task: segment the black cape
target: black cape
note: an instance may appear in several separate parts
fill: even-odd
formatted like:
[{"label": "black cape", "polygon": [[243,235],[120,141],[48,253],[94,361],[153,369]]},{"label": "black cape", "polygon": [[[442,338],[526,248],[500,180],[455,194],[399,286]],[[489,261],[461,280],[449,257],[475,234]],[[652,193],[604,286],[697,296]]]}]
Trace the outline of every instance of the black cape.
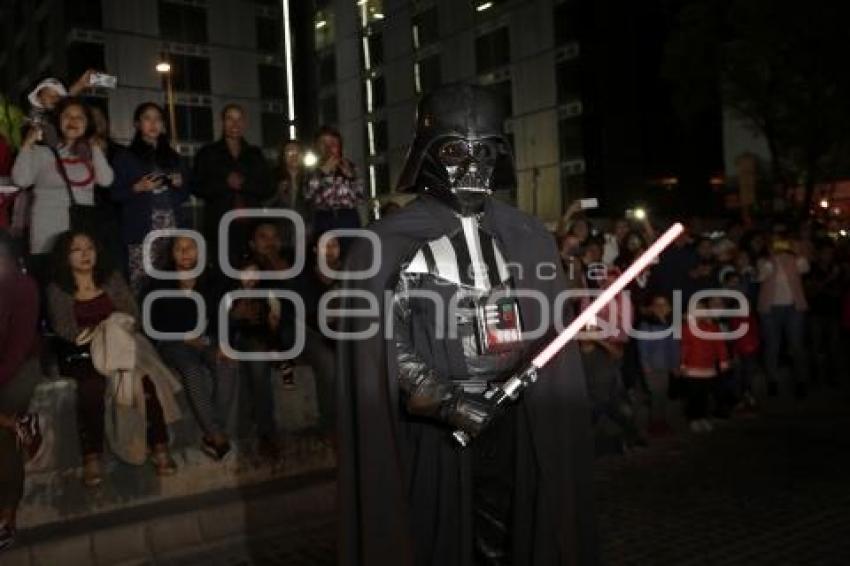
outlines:
[{"label": "black cape", "polygon": [[[345,288],[371,292],[377,298],[381,316],[365,319],[344,318],[344,330],[361,331],[376,323],[381,330],[367,340],[341,340],[338,350],[339,501],[340,505],[339,564],[352,566],[409,565],[468,566],[472,564],[471,451],[459,448],[450,437],[450,429],[436,422],[410,419],[399,402],[394,341],[384,339],[385,304],[398,279],[400,267],[424,243],[459,229],[459,221],[448,208],[429,196],[421,196],[409,206],[370,226],[382,242],[378,274],[368,279],[348,282]],[[591,474],[592,443],[586,385],[577,348],[571,343],[540,372],[540,381],[525,392],[518,406],[513,531],[514,565],[549,566],[598,563]],[[551,299],[567,286],[553,239],[537,219],[490,198],[481,226],[496,237],[508,262],[521,266],[522,278],[515,277],[516,288],[538,290]],[[347,269],[367,270],[374,258],[369,242],[358,238],[348,253]],[[542,315],[536,300],[519,300],[525,328],[537,327]],[[537,266],[543,263],[557,267],[542,269],[538,278]],[[354,300],[347,306],[364,308],[365,303]]]}]

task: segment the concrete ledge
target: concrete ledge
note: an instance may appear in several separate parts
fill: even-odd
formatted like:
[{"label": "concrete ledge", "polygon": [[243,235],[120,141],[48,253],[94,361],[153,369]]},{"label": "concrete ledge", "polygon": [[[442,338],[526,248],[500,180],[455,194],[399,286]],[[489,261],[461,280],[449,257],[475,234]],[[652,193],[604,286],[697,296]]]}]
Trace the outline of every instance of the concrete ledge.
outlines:
[{"label": "concrete ledge", "polygon": [[52,541],[32,547],[32,565],[37,566],[53,566],[61,564],[75,565],[89,564],[93,555],[92,539],[91,535],[80,535]]},{"label": "concrete ledge", "polygon": [[145,530],[136,524],[123,527],[116,527],[110,530],[103,530],[93,533],[93,553],[98,559],[98,564],[111,565],[145,560],[148,555],[148,542]]},{"label": "concrete ledge", "polygon": [[[296,370],[295,389],[284,389],[280,379],[274,381],[275,406],[283,459],[272,465],[257,458],[251,427],[250,410],[240,411],[241,423],[234,423],[232,451],[222,462],[213,461],[199,449],[200,433],[184,397],[178,395],[185,417],[170,427],[172,453],[178,466],[178,473],[172,477],[157,478],[151,465],[130,466],[116,460],[106,453],[104,459],[104,483],[93,490],[82,485],[76,417],[76,385],[71,379],[58,378],[46,381],[38,387],[31,406],[40,415],[45,436],[44,447],[37,458],[28,464],[26,490],[18,516],[19,528],[30,528],[152,503],[297,476],[331,468],[335,465],[332,452],[305,431],[315,424],[317,415],[313,374],[309,367],[299,366]],[[241,429],[243,440],[236,434]]]},{"label": "concrete ledge", "polygon": [[175,516],[167,516],[156,519],[147,523],[148,536],[152,553],[157,556],[167,555],[183,548],[198,546],[202,544],[204,540],[202,535],[197,512]]},{"label": "concrete ledge", "polygon": [[122,510],[109,514],[23,532],[17,546],[0,554],[2,566],[46,566],[88,564],[100,566],[151,564],[221,545],[232,545],[240,541],[267,537],[274,533],[296,531],[313,522],[326,522],[335,505],[335,489],[332,471],[310,477],[292,478],[219,494],[218,501],[208,501],[207,495],[178,502],[168,501],[146,507],[135,514]]},{"label": "concrete ledge", "polygon": [[2,557],[2,562],[3,566],[31,566],[32,562],[30,547],[21,547],[23,548],[13,547],[4,551],[0,551],[0,557]]}]

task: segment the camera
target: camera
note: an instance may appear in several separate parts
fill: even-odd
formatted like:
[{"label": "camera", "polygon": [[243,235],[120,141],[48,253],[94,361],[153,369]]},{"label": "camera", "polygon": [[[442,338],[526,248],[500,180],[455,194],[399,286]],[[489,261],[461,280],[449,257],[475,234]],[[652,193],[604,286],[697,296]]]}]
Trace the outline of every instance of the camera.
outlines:
[{"label": "camera", "polygon": [[111,89],[116,89],[118,77],[104,73],[92,73],[89,78],[89,86],[96,86]]},{"label": "camera", "polygon": [[41,134],[38,140],[41,144],[54,148],[59,145],[59,136],[54,124],[42,114],[35,114],[30,116],[30,120],[29,121],[32,127],[40,129]]}]

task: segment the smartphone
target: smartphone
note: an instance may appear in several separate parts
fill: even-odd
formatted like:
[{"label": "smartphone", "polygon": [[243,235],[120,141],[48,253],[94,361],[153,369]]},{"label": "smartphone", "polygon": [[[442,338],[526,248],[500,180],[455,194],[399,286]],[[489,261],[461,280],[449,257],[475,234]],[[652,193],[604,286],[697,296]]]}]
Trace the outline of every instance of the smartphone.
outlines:
[{"label": "smartphone", "polygon": [[117,86],[117,77],[115,76],[104,73],[91,73],[89,80],[89,86],[97,86],[110,89],[115,89]]},{"label": "smartphone", "polygon": [[598,199],[594,197],[595,198],[585,198],[579,200],[580,207],[582,210],[595,209],[599,207],[599,203]]}]

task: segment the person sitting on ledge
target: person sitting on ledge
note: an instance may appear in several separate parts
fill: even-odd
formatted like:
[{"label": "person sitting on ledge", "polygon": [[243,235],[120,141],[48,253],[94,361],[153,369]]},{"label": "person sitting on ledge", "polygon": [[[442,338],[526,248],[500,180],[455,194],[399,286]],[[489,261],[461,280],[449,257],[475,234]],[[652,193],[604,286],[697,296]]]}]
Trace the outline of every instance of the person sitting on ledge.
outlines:
[{"label": "person sitting on ledge", "polygon": [[[65,342],[65,354],[60,356],[60,368],[63,374],[71,376],[77,382],[77,417],[83,460],[83,482],[91,488],[103,482],[101,464],[105,432],[105,399],[107,391],[107,378],[95,368],[91,347],[85,339],[93,335],[99,325],[116,313],[123,313],[139,321],[138,309],[127,284],[120,275],[106,267],[99,242],[85,231],[71,230],[60,235],[54,247],[51,262],[53,277],[47,290],[49,318],[53,329]],[[146,437],[152,463],[160,477],[176,473],[176,465],[168,450],[169,438],[167,424],[179,416],[172,393],[180,387],[177,382],[167,384],[171,388],[162,385],[170,373],[161,363],[154,365],[159,371],[142,377],[144,401],[138,409],[146,418]],[[111,443],[113,452],[125,459],[128,447]]]}]

